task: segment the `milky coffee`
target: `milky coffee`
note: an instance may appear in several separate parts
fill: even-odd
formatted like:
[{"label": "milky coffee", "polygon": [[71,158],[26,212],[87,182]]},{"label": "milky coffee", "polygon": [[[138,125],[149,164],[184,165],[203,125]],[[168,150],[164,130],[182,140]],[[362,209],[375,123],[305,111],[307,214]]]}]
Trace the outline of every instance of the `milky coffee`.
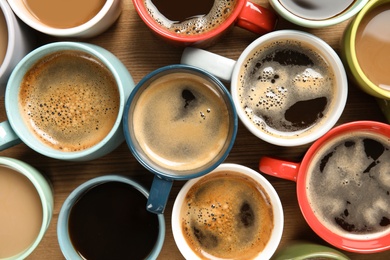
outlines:
[{"label": "milky coffee", "polygon": [[202,259],[252,259],[263,251],[269,240],[274,226],[273,217],[273,211],[271,203],[267,193],[259,184],[247,176],[234,171],[222,171],[204,178],[194,185],[188,192],[182,205],[181,213],[182,231],[189,247]]},{"label": "milky coffee", "polygon": [[3,63],[8,45],[8,33],[7,24],[3,13],[1,9],[0,10],[0,68],[2,64]]},{"label": "milky coffee", "polygon": [[13,256],[27,249],[36,239],[41,229],[43,218],[43,212],[41,199],[36,189],[30,180],[22,174],[5,166],[0,166],[0,253],[0,257],[1,259]]},{"label": "milky coffee", "polygon": [[135,104],[134,110],[129,121],[129,129],[133,129],[135,138],[140,147],[153,163],[161,167],[183,173],[202,167],[208,164],[219,155],[227,143],[231,122],[227,105],[219,86],[201,76],[187,72],[173,72],[162,76],[151,82],[149,86],[143,90]]},{"label": "milky coffee", "polygon": [[32,15],[42,23],[50,27],[61,29],[71,28],[79,26],[87,22],[93,18],[103,7],[107,0],[45,0],[24,0],[25,5]]},{"label": "milky coffee", "polygon": [[118,116],[120,99],[117,85],[114,76],[103,63],[93,56],[81,51],[65,50],[49,54],[35,63],[26,73],[21,84],[18,98],[20,109],[25,123],[38,139],[47,145],[57,150],[69,152],[84,150],[100,142],[111,130]]},{"label": "milky coffee", "polygon": [[348,236],[352,234],[368,237],[390,232],[390,146],[390,138],[367,131],[358,132],[354,131],[340,136],[331,141],[319,150],[311,161],[307,176],[306,187],[309,202],[317,218],[331,231],[342,236]]},{"label": "milky coffee", "polygon": [[186,35],[191,36],[206,33],[216,28],[226,20],[230,16],[237,4],[239,0],[207,0],[193,1],[171,0],[144,0],[144,3],[151,17],[163,27],[180,35]]},{"label": "milky coffee", "polygon": [[327,61],[319,54],[315,47],[296,40],[282,40],[264,44],[250,53],[242,66],[238,80],[238,97],[242,109],[254,125],[263,132],[276,137],[291,138],[308,134],[321,126],[321,121],[327,118],[334,102],[335,76]]}]

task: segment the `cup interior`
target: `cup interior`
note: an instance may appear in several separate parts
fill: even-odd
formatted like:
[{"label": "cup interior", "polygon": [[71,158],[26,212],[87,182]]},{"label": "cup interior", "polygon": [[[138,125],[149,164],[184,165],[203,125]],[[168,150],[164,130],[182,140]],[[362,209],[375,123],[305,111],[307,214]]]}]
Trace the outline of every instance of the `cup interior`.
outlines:
[{"label": "cup interior", "polygon": [[300,208],[303,215],[310,227],[323,239],[334,246],[347,251],[362,253],[373,253],[383,251],[390,248],[390,227],[387,231],[376,234],[369,235],[359,234],[353,234],[343,235],[337,234],[326,227],[316,216],[312,207],[309,202],[307,188],[308,182],[307,173],[312,162],[313,156],[319,153],[319,150],[325,146],[332,140],[336,139],[340,136],[347,134],[350,135],[355,132],[368,132],[375,133],[389,140],[390,140],[390,129],[389,125],[383,123],[371,121],[357,121],[338,126],[331,130],[312,145],[307,152],[300,166],[297,181],[297,195]]},{"label": "cup interior", "polygon": [[[210,74],[204,71],[194,67],[185,65],[171,65],[159,69],[152,72],[141,80],[137,85],[127,101],[125,108],[123,124],[126,141],[132,153],[139,162],[147,169],[151,172],[164,178],[181,180],[188,179],[200,176],[212,170],[225,160],[229,153],[234,143],[237,132],[238,125],[236,112],[228,90],[224,86],[219,80]],[[200,164],[193,168],[185,169],[170,168],[169,167],[158,163],[152,159],[151,153],[145,151],[148,149],[140,147],[142,142],[137,140],[136,134],[134,130],[136,123],[141,124],[137,121],[133,120],[134,111],[137,105],[139,99],[143,92],[149,88],[153,82],[163,77],[169,78],[169,75],[174,75],[178,73],[183,73],[185,78],[191,77],[194,75],[207,81],[213,92],[218,93],[219,99],[223,99],[222,102],[228,112],[227,118],[229,119],[227,137],[223,141],[220,151],[212,158]],[[193,138],[189,134],[188,139]],[[169,141],[166,145],[172,145]],[[176,90],[176,87],[169,87]],[[169,162],[169,159],[163,159]],[[182,163],[187,166],[188,163]],[[171,149],[177,149],[173,147]]]}]

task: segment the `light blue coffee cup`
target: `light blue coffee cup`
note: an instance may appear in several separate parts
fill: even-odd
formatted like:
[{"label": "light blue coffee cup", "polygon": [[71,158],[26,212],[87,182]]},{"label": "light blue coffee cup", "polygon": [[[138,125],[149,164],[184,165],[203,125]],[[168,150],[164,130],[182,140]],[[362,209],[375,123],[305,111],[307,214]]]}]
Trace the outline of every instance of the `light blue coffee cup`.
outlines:
[{"label": "light blue coffee cup", "polygon": [[[122,119],[125,103],[131,92],[134,87],[134,82],[129,72],[122,62],[112,53],[101,47],[92,44],[73,42],[55,42],[40,47],[34,50],[24,57],[17,65],[12,73],[8,82],[5,97],[5,105],[8,121],[0,122],[0,150],[4,150],[17,144],[23,142],[35,151],[48,157],[62,160],[75,161],[88,161],[105,155],[109,153],[119,146],[124,140],[122,123]],[[23,119],[19,108],[18,95],[21,82],[25,74],[33,64],[43,57],[54,52],[63,50],[76,50],[85,52],[95,57],[99,60],[110,70],[116,81],[120,97],[119,111],[113,127],[106,137],[95,145],[82,151],[70,152],[59,151],[44,144],[29,130]]]},{"label": "light blue coffee cup", "polygon": [[[57,224],[57,232],[59,245],[62,252],[65,258],[69,260],[82,260],[81,256],[77,252],[74,248],[71,241],[68,231],[68,221],[70,213],[72,207],[85,192],[89,189],[100,184],[111,182],[119,182],[127,184],[133,187],[141,193],[148,199],[149,193],[146,188],[131,179],[124,176],[116,175],[104,175],[106,176],[97,177],[90,180],[82,184],[75,189],[67,198],[63,204],[60,211]],[[166,229],[164,216],[161,214],[157,215],[159,226],[159,231],[157,239],[155,244],[152,250],[146,258],[146,260],[153,260],[157,258],[162,248],[164,242]]]}]

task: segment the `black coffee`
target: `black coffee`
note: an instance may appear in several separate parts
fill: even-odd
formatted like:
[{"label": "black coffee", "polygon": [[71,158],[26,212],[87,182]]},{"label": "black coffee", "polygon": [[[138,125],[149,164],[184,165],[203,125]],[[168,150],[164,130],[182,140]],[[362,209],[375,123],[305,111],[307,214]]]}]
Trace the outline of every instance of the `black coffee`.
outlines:
[{"label": "black coffee", "polygon": [[307,19],[314,20],[324,20],[329,19],[342,13],[350,7],[356,0],[324,0],[320,1],[306,0],[278,0],[284,7],[297,16]]},{"label": "black coffee", "polygon": [[157,215],[151,213],[146,210],[146,206],[147,200],[145,196],[128,184],[117,182],[109,182],[95,186],[87,191],[76,203],[71,210],[69,218],[69,234],[73,245],[78,253],[85,259],[89,260],[94,259],[144,259],[151,251],[155,245],[159,231],[159,225]]},{"label": "black coffee", "polygon": [[238,0],[204,0],[194,1],[172,0],[145,0],[145,5],[150,15],[162,26],[178,34],[189,35],[196,35],[204,33],[214,29],[224,22],[231,14],[237,4]]},{"label": "black coffee", "polygon": [[259,48],[249,55],[240,73],[238,93],[242,108],[250,120],[260,129],[272,135],[285,137],[297,135],[309,130],[324,118],[332,106],[332,98],[335,81],[333,72],[324,58],[318,54],[314,47],[301,42],[290,40],[286,40],[271,43]]},{"label": "black coffee", "polygon": [[355,132],[350,134],[346,134],[334,140],[329,144],[318,151],[310,166],[306,184],[309,201],[316,215],[324,225],[334,232],[342,235],[351,234],[376,234],[390,231],[390,144],[389,139],[370,132]]}]

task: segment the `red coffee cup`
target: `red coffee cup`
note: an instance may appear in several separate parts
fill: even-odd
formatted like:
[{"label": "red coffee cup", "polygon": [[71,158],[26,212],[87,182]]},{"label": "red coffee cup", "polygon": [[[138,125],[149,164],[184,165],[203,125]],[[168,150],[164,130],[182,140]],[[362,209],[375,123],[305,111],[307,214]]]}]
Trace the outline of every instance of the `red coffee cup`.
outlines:
[{"label": "red coffee cup", "polygon": [[[135,8],[141,18],[148,27],[155,33],[169,43],[180,46],[201,46],[203,47],[211,45],[231,27],[235,25],[261,35],[271,31],[275,28],[277,21],[277,17],[275,13],[269,9],[263,7],[248,0],[220,1],[234,3],[228,7],[229,15],[222,19],[219,17],[219,22],[211,27],[201,32],[193,32],[193,30],[187,30],[186,25],[180,27],[185,33],[178,33],[179,29],[169,29],[166,25],[172,22],[164,15],[163,11],[158,11],[156,6],[149,0],[132,0]],[[207,25],[209,21],[215,24],[215,18],[210,14],[210,20],[202,27],[195,30],[203,30]],[[192,26],[200,21],[193,21]],[[187,5],[191,2],[181,1]],[[195,0],[194,4],[198,4]],[[201,18],[206,20],[209,18]],[[219,1],[215,0],[214,3]],[[233,8],[230,8],[233,4]],[[190,23],[184,23],[188,25]]]},{"label": "red coffee cup", "polygon": [[[390,224],[389,220],[390,190],[390,174],[389,170],[390,160],[390,125],[383,123],[371,121],[358,121],[344,124],[334,128],[322,137],[313,143],[300,163],[295,163],[267,157],[261,157],[259,164],[259,168],[262,173],[297,182],[297,194],[299,206],[306,221],[313,230],[323,239],[334,246],[347,251],[362,253],[374,253],[390,249]],[[346,160],[343,162],[344,155]],[[381,215],[383,212],[386,216]]]}]

